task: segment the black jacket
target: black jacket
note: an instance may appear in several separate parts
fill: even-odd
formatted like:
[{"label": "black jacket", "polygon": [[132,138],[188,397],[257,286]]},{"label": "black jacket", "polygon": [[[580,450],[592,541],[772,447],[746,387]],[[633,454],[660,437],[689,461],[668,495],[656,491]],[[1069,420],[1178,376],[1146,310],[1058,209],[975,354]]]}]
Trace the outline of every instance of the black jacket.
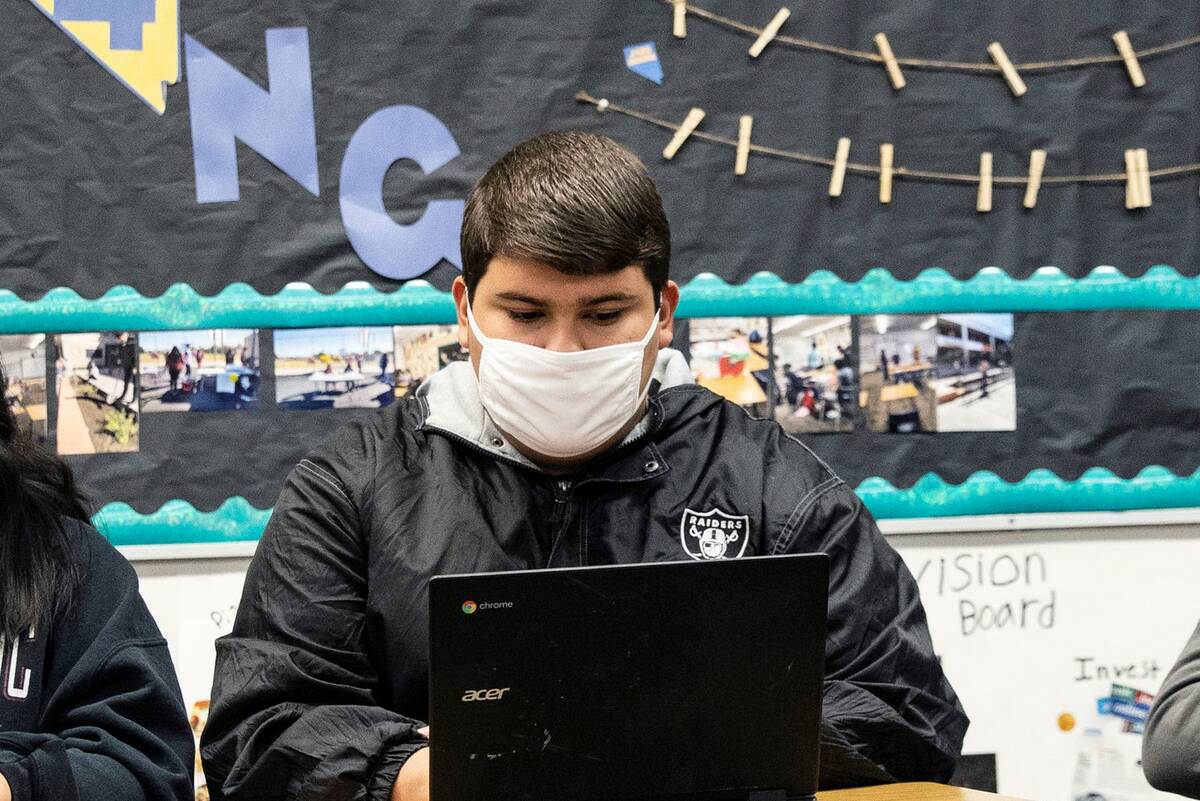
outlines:
[{"label": "black jacket", "polygon": [[91,526],[64,519],[83,578],[69,606],[54,619],[14,641],[3,641],[3,691],[0,695],[0,771],[10,783],[15,801],[182,801],[193,798],[194,741],[166,643],[139,594],[136,573],[123,557]]},{"label": "black jacket", "polygon": [[1149,715],[1143,740],[1142,761],[1144,772],[1151,785],[1160,790],[1193,798],[1200,798],[1200,626],[1198,626],[1176,663],[1162,683]]},{"label": "black jacket", "polygon": [[912,779],[945,780],[953,770],[968,722],[934,655],[915,582],[854,493],[813,454],[774,423],[751,419],[740,408],[697,386],[673,386],[652,396],[647,417],[623,445],[574,477],[553,477],[534,469],[497,435],[482,413],[469,364],[448,367],[424,385],[422,392],[338,433],[332,446],[301,461],[288,480],[249,570],[233,633],[219,640],[211,710],[201,744],[206,776],[214,799],[386,799],[401,764],[424,741],[416,732],[428,715],[427,579],[436,574],[688,559],[690,552],[703,554],[683,526],[684,513],[717,511],[748,518],[749,538],[726,547],[724,556],[825,551],[832,557],[821,773],[823,787]]}]

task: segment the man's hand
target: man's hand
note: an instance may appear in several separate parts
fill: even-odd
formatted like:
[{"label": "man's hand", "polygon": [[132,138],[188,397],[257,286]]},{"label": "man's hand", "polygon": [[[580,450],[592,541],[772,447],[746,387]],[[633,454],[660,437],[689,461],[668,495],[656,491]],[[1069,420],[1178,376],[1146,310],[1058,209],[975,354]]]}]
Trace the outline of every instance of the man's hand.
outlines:
[{"label": "man's hand", "polygon": [[[411,755],[401,768],[392,790],[391,801],[429,801],[429,747],[424,747]],[[429,737],[429,727],[424,727],[418,731],[425,737]],[[7,795],[0,795],[0,801],[10,801]]]},{"label": "man's hand", "polygon": [[0,801],[12,801],[11,787],[4,776],[0,774]]}]

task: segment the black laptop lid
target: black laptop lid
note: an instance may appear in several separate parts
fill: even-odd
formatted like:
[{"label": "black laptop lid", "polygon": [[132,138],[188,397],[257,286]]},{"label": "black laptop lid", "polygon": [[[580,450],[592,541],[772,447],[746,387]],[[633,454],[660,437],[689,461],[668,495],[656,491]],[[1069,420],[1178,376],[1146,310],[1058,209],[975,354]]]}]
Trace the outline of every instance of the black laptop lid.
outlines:
[{"label": "black laptop lid", "polygon": [[431,787],[434,801],[596,801],[616,799],[745,799],[756,791],[784,791],[788,798],[806,798],[816,792],[828,581],[828,557],[820,554],[699,562],[682,562],[436,577],[431,582]]}]

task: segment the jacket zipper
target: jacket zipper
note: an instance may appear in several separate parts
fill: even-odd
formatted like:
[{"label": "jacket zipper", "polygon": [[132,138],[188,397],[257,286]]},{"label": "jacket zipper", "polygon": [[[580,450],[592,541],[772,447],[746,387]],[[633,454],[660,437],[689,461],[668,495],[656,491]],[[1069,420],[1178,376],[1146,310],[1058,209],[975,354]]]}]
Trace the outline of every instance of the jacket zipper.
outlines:
[{"label": "jacket zipper", "polygon": [[555,521],[561,520],[565,511],[573,484],[570,481],[560,480],[555,483],[555,511],[553,517]]},{"label": "jacket zipper", "polygon": [[546,563],[541,567],[548,567],[553,560],[558,548],[566,533],[570,521],[567,513],[573,482],[564,480],[559,480],[554,482],[554,494],[555,504],[551,522],[559,525],[551,543],[546,559]]}]

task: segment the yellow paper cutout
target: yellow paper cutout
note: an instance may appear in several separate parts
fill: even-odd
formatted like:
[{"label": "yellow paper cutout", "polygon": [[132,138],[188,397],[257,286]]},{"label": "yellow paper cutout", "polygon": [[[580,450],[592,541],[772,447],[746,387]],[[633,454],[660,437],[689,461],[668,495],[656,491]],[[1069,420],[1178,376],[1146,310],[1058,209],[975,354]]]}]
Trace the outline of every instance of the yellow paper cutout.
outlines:
[{"label": "yellow paper cutout", "polygon": [[[142,48],[138,50],[113,49],[110,45],[110,22],[104,21],[55,19],[56,23],[75,38],[88,53],[159,114],[164,114],[166,106],[166,85],[177,83],[180,75],[178,0],[155,0],[155,21],[142,24]],[[54,0],[33,0],[53,18]]]}]

